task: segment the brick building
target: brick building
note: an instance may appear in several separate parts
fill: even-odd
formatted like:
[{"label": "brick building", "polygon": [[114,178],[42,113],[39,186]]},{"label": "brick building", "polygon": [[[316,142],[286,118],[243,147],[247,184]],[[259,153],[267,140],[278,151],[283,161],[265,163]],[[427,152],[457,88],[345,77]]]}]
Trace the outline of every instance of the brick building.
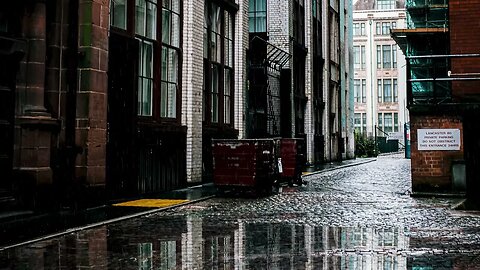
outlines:
[{"label": "brick building", "polygon": [[412,184],[414,192],[436,192],[441,191],[470,193],[471,197],[475,197],[479,187],[478,175],[480,146],[478,132],[479,103],[480,39],[476,33],[480,28],[477,17],[480,11],[480,1],[414,0],[406,0],[407,28],[394,30],[392,35],[407,57],[407,97],[411,120],[412,148]]},{"label": "brick building", "polygon": [[[250,12],[257,1],[235,0],[51,0],[32,0],[1,4],[0,15],[0,126],[2,137],[0,144],[0,166],[2,173],[0,192],[1,202],[19,202],[27,206],[36,206],[45,198],[58,198],[59,202],[87,204],[98,200],[141,195],[178,188],[208,180],[212,172],[211,138],[245,138],[258,131],[249,130],[249,92],[254,88],[249,78],[252,40]],[[353,157],[353,103],[349,95],[350,82],[349,56],[351,51],[348,22],[351,18],[348,1],[293,1],[268,1],[267,34],[262,40],[278,48],[275,52],[285,56],[286,62],[268,70],[280,79],[272,83],[279,90],[285,81],[286,89],[277,93],[276,119],[257,126],[259,130],[266,126],[271,135],[306,137],[310,162]]]}]

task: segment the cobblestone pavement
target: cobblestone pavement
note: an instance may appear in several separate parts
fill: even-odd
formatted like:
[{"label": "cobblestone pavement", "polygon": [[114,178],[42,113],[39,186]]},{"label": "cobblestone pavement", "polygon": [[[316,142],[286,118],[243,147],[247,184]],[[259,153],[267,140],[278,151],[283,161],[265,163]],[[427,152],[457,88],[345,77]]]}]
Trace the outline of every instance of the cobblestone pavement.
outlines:
[{"label": "cobblestone pavement", "polygon": [[480,269],[480,216],[478,212],[462,212],[449,209],[459,199],[420,199],[410,197],[410,162],[399,155],[379,157],[375,162],[322,173],[306,177],[309,185],[293,188],[285,188],[280,194],[263,198],[217,198],[134,219],[83,231],[9,250],[0,253],[0,268],[29,269],[267,269]]}]

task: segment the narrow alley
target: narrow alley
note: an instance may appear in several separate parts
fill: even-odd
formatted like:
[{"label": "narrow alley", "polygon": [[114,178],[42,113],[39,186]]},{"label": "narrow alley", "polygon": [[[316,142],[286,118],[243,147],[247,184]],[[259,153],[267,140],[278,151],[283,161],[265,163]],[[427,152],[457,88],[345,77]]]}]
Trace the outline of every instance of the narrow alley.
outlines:
[{"label": "narrow alley", "polygon": [[478,212],[452,210],[453,206],[459,203],[461,199],[431,198],[414,198],[410,196],[410,161],[400,155],[380,156],[374,162],[303,176],[308,184],[301,187],[286,187],[279,194],[262,198],[219,197],[124,221],[96,227],[0,252],[0,269],[240,269],[480,269],[480,216]]}]

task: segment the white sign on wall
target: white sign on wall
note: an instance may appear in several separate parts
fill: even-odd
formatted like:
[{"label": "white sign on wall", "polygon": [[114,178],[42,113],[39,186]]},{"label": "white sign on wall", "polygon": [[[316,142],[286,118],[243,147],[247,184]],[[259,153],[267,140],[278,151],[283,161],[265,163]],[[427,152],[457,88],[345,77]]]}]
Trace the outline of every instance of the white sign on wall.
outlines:
[{"label": "white sign on wall", "polygon": [[456,151],[460,150],[461,141],[460,138],[460,129],[417,129],[418,141],[418,150],[422,151],[449,150]]}]

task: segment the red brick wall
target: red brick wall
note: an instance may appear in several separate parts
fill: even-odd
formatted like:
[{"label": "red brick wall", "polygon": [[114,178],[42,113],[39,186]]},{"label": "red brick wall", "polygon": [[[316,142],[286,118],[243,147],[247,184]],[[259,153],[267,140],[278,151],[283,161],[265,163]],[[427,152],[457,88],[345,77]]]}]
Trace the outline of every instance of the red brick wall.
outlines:
[{"label": "red brick wall", "polygon": [[[420,116],[410,115],[411,121],[411,152],[412,174],[412,188],[414,192],[420,192],[449,191],[451,188],[451,164],[453,160],[458,160],[463,159],[464,155],[463,143],[463,126],[461,118],[457,116]],[[417,129],[460,129],[461,135],[461,146],[460,151],[419,151],[417,141]]]},{"label": "red brick wall", "polygon": [[[465,54],[480,53],[480,21],[479,17],[480,13],[480,0],[449,0],[450,32],[450,50],[452,54]],[[467,100],[476,96],[480,97],[480,81],[454,82],[452,85],[452,94],[456,100]],[[452,74],[464,73],[480,73],[480,58],[467,58],[465,59],[452,59]]]}]

